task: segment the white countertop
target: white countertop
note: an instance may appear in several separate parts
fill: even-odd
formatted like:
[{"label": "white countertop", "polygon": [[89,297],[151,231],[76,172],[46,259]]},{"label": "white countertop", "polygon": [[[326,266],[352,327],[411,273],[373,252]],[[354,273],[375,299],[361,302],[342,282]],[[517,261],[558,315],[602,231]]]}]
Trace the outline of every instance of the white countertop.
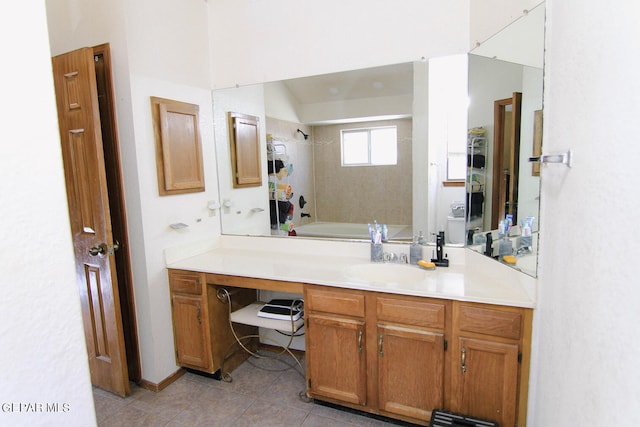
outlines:
[{"label": "white countertop", "polygon": [[[257,237],[240,237],[241,240],[223,237],[215,246],[209,248],[201,247],[202,252],[194,254],[194,250],[182,252],[186,257],[180,257],[174,253],[166,258],[168,268],[229,275],[305,283],[416,296],[420,296],[531,308],[535,307],[536,279],[463,248],[446,248],[445,252],[451,253],[451,267],[437,267],[434,271],[411,265],[404,265],[424,273],[417,275],[420,279],[395,282],[373,282],[352,277],[353,268],[366,269],[369,245],[365,243],[333,242],[336,246],[332,249],[327,248],[327,243],[293,243],[287,248],[287,243],[269,244]],[[409,246],[390,246],[388,250],[400,252]],[[304,251],[300,250],[300,245],[304,245]]]}]

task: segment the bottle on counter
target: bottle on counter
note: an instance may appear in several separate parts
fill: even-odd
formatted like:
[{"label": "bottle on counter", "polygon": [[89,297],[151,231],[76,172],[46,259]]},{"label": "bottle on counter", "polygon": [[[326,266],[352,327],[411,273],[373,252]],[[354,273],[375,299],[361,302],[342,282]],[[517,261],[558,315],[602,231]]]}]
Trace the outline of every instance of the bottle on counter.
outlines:
[{"label": "bottle on counter", "polygon": [[417,265],[419,260],[420,261],[423,257],[422,250],[422,245],[419,244],[419,237],[414,235],[412,243],[410,246],[410,255],[409,260],[410,264]]}]

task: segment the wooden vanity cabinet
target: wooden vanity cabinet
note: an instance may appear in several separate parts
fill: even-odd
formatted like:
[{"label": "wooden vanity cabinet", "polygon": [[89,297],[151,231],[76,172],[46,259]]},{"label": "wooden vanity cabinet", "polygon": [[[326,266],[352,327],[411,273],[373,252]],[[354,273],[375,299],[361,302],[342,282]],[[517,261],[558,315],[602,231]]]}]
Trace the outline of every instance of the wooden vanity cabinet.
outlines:
[{"label": "wooden vanity cabinet", "polygon": [[169,279],[171,295],[171,307],[173,319],[174,341],[176,353],[176,363],[181,366],[210,372],[212,367],[211,348],[209,341],[209,326],[206,320],[208,316],[206,299],[203,299],[204,275],[198,273],[186,272],[171,270],[169,274]]},{"label": "wooden vanity cabinet", "polygon": [[[228,305],[218,300],[216,295],[217,285],[207,284],[206,274],[197,272],[169,269],[169,280],[175,349],[176,355],[176,365],[212,374],[224,367],[225,372],[230,372],[249,356],[247,352],[237,352],[228,357],[236,342],[228,322]],[[232,298],[232,309],[237,309],[255,301],[256,293],[254,289],[241,289]],[[239,336],[255,334],[256,328],[243,325],[238,325],[234,327]],[[255,342],[243,342],[250,346],[255,347]]]},{"label": "wooden vanity cabinet", "polygon": [[[228,323],[228,305],[216,298],[216,290],[222,286],[233,291],[232,311],[255,301],[255,289],[282,289],[298,293],[304,291],[307,394],[312,398],[427,426],[433,409],[441,409],[498,422],[501,427],[525,427],[526,421],[532,316],[532,309],[357,290],[326,286],[274,281],[170,269],[169,276],[177,365],[214,374],[223,365],[228,373],[249,355],[245,352],[237,352],[232,359],[224,360],[235,341]],[[236,325],[239,337],[256,332],[254,327]]]},{"label": "wooden vanity cabinet", "polygon": [[309,286],[305,286],[306,350],[307,377],[308,393],[313,397],[327,398],[332,402],[348,403],[360,406],[366,405],[366,358],[365,301],[363,292],[357,291]]},{"label": "wooden vanity cabinet", "polygon": [[411,420],[429,421],[433,408],[444,408],[445,396],[445,355],[448,333],[446,328],[450,321],[445,321],[450,314],[451,302],[421,298],[380,294],[375,296],[377,338],[377,346],[378,408],[383,415],[407,417]]},{"label": "wooden vanity cabinet", "polygon": [[426,425],[429,421],[432,409],[444,407],[445,397],[446,360],[445,352],[450,302],[423,298],[305,285],[305,305],[307,349],[306,353],[308,392],[311,397],[382,415]]},{"label": "wooden vanity cabinet", "polygon": [[499,422],[501,427],[525,426],[532,310],[495,305],[463,302],[309,285],[305,285],[306,346],[308,393],[311,397],[369,412],[419,424],[428,425],[433,409],[442,409]]},{"label": "wooden vanity cabinet", "polygon": [[454,325],[452,349],[451,397],[450,410],[498,422],[501,427],[524,426],[526,422],[526,402],[528,382],[531,324],[532,310],[510,307],[458,302],[454,306]]}]

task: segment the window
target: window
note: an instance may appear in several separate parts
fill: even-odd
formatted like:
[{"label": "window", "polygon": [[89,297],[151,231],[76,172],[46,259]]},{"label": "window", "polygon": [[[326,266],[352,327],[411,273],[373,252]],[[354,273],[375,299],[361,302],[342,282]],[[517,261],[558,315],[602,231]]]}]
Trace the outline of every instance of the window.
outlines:
[{"label": "window", "polygon": [[397,164],[397,126],[389,126],[387,127],[341,130],[341,139],[342,166],[364,166],[393,165]]}]

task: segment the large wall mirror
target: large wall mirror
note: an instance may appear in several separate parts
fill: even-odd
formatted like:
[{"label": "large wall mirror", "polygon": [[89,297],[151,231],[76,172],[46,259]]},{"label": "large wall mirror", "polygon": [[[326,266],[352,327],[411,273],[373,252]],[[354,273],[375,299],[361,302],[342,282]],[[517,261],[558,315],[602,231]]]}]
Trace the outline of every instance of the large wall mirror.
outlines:
[{"label": "large wall mirror", "polygon": [[[536,276],[537,262],[537,235],[539,223],[539,168],[527,160],[540,151],[543,101],[544,26],[545,9],[542,3],[475,49],[469,54],[469,114],[468,125],[471,130],[469,137],[467,199],[469,208],[467,212],[467,242],[469,248],[500,259],[500,245],[507,238],[516,254],[515,267],[530,275]],[[511,215],[513,226],[511,233],[505,233],[503,227],[507,217]]]},{"label": "large wall mirror", "polygon": [[[368,224],[387,224],[389,242],[410,242],[414,235],[422,235],[429,242],[439,230],[447,230],[447,244],[463,246],[465,235],[464,213],[453,218],[451,205],[464,206],[467,70],[466,54],[451,57],[382,66],[214,91],[213,96],[219,182],[222,202],[222,229],[225,234],[288,236],[336,239],[368,239]],[[263,136],[264,186],[260,188],[234,190],[231,185],[225,111],[236,111],[260,117]],[[452,186],[444,184],[453,172],[447,166],[449,157],[458,159],[457,177]],[[437,113],[435,118],[429,115],[429,110]]]},{"label": "large wall mirror", "polygon": [[[492,138],[494,101],[507,97],[487,92],[491,101],[488,107],[474,93],[475,87],[488,88],[494,83],[481,84],[481,80],[495,78],[486,62],[516,63],[498,52],[480,56],[489,40],[469,55],[460,55],[294,79],[218,90],[213,91],[214,124],[223,234],[336,239],[368,239],[367,223],[387,223],[389,241],[408,242],[421,232],[429,243],[438,231],[444,230],[448,245],[466,246],[472,229],[480,234],[491,229],[488,204],[483,200],[481,220],[469,218],[468,165],[468,128],[484,127],[486,140]],[[255,188],[233,189],[231,172],[226,111],[233,111],[258,117],[260,121],[264,185]],[[538,225],[537,195],[527,195],[529,187],[537,189],[537,180],[521,179],[518,183],[519,212],[528,212],[525,200],[531,200],[530,210]],[[519,84],[509,91],[523,93],[523,113],[529,109],[529,90],[523,85],[524,73],[521,69]],[[535,76],[540,79],[536,110],[541,108],[541,60]],[[485,169],[492,174],[490,157],[493,152],[487,151]],[[524,119],[520,125],[521,135],[530,134]],[[541,29],[526,36],[525,41],[543,34]],[[520,162],[520,174],[530,168],[528,163]],[[521,142],[520,153],[527,158],[528,150]],[[483,186],[489,187],[492,179],[488,174]],[[492,195],[488,190],[484,195],[487,201]],[[388,152],[388,144],[396,148]],[[515,43],[511,48],[520,51]]]}]

